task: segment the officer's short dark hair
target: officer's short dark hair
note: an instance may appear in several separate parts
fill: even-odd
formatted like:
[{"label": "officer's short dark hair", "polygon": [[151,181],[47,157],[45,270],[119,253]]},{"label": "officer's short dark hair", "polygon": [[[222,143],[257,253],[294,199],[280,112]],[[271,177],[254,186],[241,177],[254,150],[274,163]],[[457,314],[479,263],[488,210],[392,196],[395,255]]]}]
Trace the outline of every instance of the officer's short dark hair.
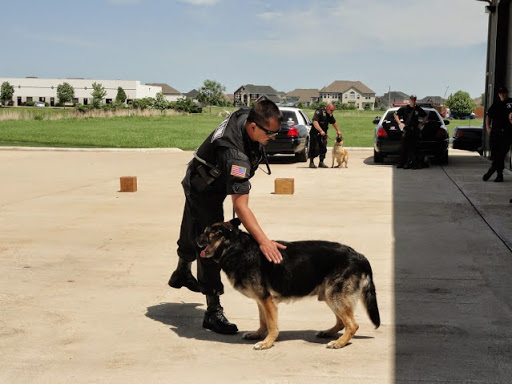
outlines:
[{"label": "officer's short dark hair", "polygon": [[267,126],[271,119],[275,119],[279,122],[283,121],[282,120],[282,115],[279,109],[275,103],[270,100],[266,98],[260,98],[256,103],[251,109],[248,116],[247,120],[250,124],[253,122],[261,126]]},{"label": "officer's short dark hair", "polygon": [[503,86],[498,89],[498,93],[507,94],[508,94],[508,91],[506,87]]}]

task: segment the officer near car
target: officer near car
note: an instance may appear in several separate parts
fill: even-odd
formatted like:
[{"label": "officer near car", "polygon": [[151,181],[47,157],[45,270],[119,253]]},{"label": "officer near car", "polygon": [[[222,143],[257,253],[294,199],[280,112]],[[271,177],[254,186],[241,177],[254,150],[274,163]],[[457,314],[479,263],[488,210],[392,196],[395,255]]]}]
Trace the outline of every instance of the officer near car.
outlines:
[{"label": "officer near car", "polygon": [[508,90],[504,87],[498,88],[498,99],[493,102],[487,113],[485,121],[486,130],[489,134],[489,141],[491,152],[492,162],[490,167],[487,172],[483,175],[483,180],[486,181],[497,171],[495,182],[503,182],[503,174],[505,157],[510,148],[512,141],[512,126],[509,120],[509,116],[512,111],[512,99],[508,97]]},{"label": "officer near car", "polygon": [[[270,263],[279,263],[283,260],[279,250],[287,247],[269,239],[263,231],[248,204],[251,186],[250,181],[263,158],[264,154],[262,147],[275,138],[281,128],[281,114],[277,106],[270,100],[264,98],[258,100],[252,109],[242,108],[234,112],[220,124],[198,148],[187,168],[182,184],[185,195],[185,204],[178,242],[178,264],[168,283],[173,288],[185,287],[196,292],[202,292],[206,297],[207,308],[203,322],[203,327],[222,334],[235,334],[238,330],[236,325],[228,321],[224,314],[219,297],[224,292],[219,265],[210,259],[200,257],[200,250],[196,243],[197,237],[211,224],[224,221],[223,204],[226,197],[230,194],[234,211],[246,229],[257,242],[262,253]],[[197,281],[191,273],[191,263],[197,259]]]},{"label": "officer near car", "polygon": [[422,168],[422,161],[418,157],[417,148],[420,135],[420,122],[424,124],[427,118],[427,114],[416,102],[418,98],[414,94],[410,96],[408,104],[401,107],[394,113],[394,118],[398,125],[402,131],[401,145],[400,152],[400,156],[397,168],[411,169]]},{"label": "officer near car", "polygon": [[333,113],[335,109],[335,105],[331,102],[324,107],[316,109],[312,121],[313,126],[310,131],[310,148],[309,155],[310,161],[309,168],[318,168],[314,163],[314,158],[319,157],[319,168],[329,168],[324,162],[327,151],[327,132],[329,124],[333,125],[337,132],[338,137],[342,138],[342,134],[335,119]]}]

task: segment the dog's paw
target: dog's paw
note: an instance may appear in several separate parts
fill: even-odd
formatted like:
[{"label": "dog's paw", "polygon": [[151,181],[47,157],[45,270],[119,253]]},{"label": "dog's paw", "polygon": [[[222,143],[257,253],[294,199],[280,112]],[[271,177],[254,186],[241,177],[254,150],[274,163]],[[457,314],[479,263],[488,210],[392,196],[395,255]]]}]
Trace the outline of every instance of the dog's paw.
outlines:
[{"label": "dog's paw", "polygon": [[254,345],[254,349],[257,350],[262,350],[271,348],[273,345],[273,343],[272,342],[268,342],[264,340],[264,341],[259,342]]},{"label": "dog's paw", "polygon": [[246,332],[248,333],[244,333],[242,337],[243,339],[252,340],[258,340],[263,338],[264,336],[261,334],[257,332]]},{"label": "dog's paw", "polygon": [[338,349],[342,348],[346,345],[345,343],[341,343],[337,340],[335,340],[330,342],[325,346],[329,349]]}]

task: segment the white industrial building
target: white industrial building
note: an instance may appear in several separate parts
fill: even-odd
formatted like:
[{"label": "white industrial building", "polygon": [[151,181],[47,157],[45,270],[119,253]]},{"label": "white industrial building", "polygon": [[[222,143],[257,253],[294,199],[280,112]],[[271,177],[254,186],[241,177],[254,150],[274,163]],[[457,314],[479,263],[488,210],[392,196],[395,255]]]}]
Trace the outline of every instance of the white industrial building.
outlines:
[{"label": "white industrial building", "polygon": [[123,88],[127,97],[127,103],[135,99],[141,99],[147,97],[155,98],[156,94],[163,91],[165,98],[169,101],[175,101],[184,96],[173,88],[164,83],[152,84],[143,84],[139,81],[129,80],[106,80],[75,78],[47,79],[34,77],[16,78],[4,78],[0,77],[0,84],[7,82],[14,87],[13,104],[15,106],[25,105],[26,101],[41,101],[53,106],[58,103],[57,92],[57,87],[65,82],[71,85],[74,89],[74,96],[73,103],[87,105],[92,103],[93,83],[97,83],[102,85],[106,91],[106,95],[103,101],[104,104],[110,104],[115,100],[119,87]]}]

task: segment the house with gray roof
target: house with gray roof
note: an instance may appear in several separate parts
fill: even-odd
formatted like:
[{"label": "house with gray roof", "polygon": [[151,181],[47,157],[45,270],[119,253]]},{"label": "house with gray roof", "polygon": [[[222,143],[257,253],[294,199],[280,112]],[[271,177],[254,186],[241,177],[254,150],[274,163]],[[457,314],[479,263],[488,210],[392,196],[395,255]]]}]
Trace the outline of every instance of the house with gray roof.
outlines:
[{"label": "house with gray roof", "polygon": [[174,102],[181,98],[185,97],[182,93],[165,83],[148,83],[145,85],[152,86],[156,86],[161,87],[164,98],[168,101]]},{"label": "house with gray roof", "polygon": [[234,93],[234,105],[239,106],[243,105],[250,106],[254,102],[261,96],[265,96],[269,99],[276,103],[281,103],[281,98],[278,92],[270,86],[264,86],[249,84],[240,86]]},{"label": "house with gray roof", "polygon": [[333,82],[329,85],[321,89],[319,97],[321,102],[328,102],[350,104],[354,104],[357,109],[369,109],[373,110],[375,105],[375,92],[360,81],[340,81],[338,80]]},{"label": "house with gray roof", "polygon": [[300,103],[309,106],[313,103],[318,103],[320,94],[318,89],[296,89],[285,94],[286,102],[296,104]]},{"label": "house with gray roof", "polygon": [[387,108],[393,107],[395,105],[405,104],[409,102],[410,95],[400,91],[391,91],[385,93],[381,96],[376,97],[376,103],[378,107],[383,106]]}]

